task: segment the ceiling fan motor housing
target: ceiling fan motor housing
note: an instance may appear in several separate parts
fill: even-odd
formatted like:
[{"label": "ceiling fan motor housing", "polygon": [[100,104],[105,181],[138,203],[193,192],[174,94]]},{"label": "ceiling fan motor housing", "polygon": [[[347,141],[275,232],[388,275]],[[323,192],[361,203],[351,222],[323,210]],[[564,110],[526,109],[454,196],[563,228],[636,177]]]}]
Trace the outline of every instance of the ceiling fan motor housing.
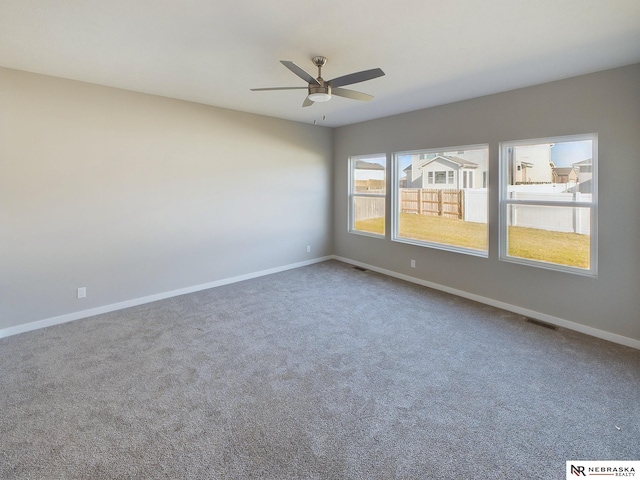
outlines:
[{"label": "ceiling fan motor housing", "polygon": [[308,90],[309,96],[308,98],[314,102],[325,102],[331,99],[331,87],[321,78],[321,70],[327,61],[327,57],[318,56],[312,57],[312,61],[318,68],[318,75],[317,79],[318,85],[309,82],[309,88]]},{"label": "ceiling fan motor housing", "polygon": [[308,90],[309,98],[315,102],[328,101],[331,97],[331,88],[329,85],[325,84],[323,80],[319,78],[320,85],[316,85],[310,84]]}]

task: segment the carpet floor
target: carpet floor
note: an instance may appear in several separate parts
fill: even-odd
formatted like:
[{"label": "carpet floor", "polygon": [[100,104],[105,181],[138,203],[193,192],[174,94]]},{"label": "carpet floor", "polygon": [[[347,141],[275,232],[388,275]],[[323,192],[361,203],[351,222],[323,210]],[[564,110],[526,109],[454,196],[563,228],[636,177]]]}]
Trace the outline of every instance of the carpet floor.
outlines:
[{"label": "carpet floor", "polygon": [[640,351],[563,329],[553,330],[529,323],[518,315],[334,261],[309,266],[0,339],[0,479],[100,479],[123,478],[214,479],[486,479],[525,478],[564,479],[566,460],[640,460]]}]

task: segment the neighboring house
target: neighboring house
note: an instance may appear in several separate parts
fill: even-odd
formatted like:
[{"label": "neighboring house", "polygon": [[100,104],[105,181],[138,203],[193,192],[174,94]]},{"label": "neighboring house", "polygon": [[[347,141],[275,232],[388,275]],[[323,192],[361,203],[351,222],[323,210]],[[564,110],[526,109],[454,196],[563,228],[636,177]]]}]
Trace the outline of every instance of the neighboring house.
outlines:
[{"label": "neighboring house", "polygon": [[385,167],[378,163],[372,162],[368,162],[364,160],[356,160],[355,167],[355,188],[356,192],[380,192],[385,190]]},{"label": "neighboring house", "polygon": [[551,159],[551,148],[554,144],[537,144],[539,145],[521,146],[510,149],[509,172],[509,184],[513,185],[524,184],[549,183],[554,182],[553,168],[556,168]]},{"label": "neighboring house", "polygon": [[383,171],[386,169],[381,164],[373,162],[368,162],[364,160],[356,160],[356,163],[355,168],[358,170],[366,170]]},{"label": "neighboring house", "polygon": [[578,172],[576,168],[572,167],[552,167],[553,183],[558,184],[563,183],[561,184],[571,183],[575,184],[578,180]]},{"label": "neighboring house", "polygon": [[592,176],[592,163],[593,163],[591,158],[575,163],[572,166],[577,169],[578,175],[578,182],[582,183],[591,180]]},{"label": "neighboring house", "polygon": [[577,185],[567,190],[569,193],[593,194],[592,179],[592,172],[593,162],[591,158],[575,163],[571,166],[577,171]]},{"label": "neighboring house", "polygon": [[[417,154],[413,156],[411,164],[403,170],[406,176],[401,179],[401,186],[408,188],[443,189],[486,188],[487,182],[486,155],[482,153],[470,152],[471,153],[460,152],[457,156],[440,154]],[[468,159],[472,156],[482,164]]]}]

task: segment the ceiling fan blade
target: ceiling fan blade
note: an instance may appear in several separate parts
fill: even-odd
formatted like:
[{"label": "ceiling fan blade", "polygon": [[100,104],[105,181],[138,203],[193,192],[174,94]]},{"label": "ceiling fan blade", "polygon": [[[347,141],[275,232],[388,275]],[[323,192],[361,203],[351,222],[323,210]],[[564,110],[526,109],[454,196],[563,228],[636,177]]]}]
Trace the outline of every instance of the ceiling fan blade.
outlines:
[{"label": "ceiling fan blade", "polygon": [[385,74],[379,67],[374,69],[368,70],[350,74],[330,80],[327,82],[332,88],[344,86],[369,80],[385,75]]},{"label": "ceiling fan blade", "polygon": [[364,101],[368,101],[373,100],[374,96],[360,92],[342,88],[332,88],[331,93],[335,95],[356,100]]},{"label": "ceiling fan blade", "polygon": [[314,102],[311,100],[310,100],[308,96],[307,96],[304,101],[302,105],[302,107],[307,107],[313,105]]},{"label": "ceiling fan blade", "polygon": [[270,87],[266,88],[253,88],[249,90],[254,91],[264,91],[283,90],[296,90],[303,89],[305,90],[309,87]]},{"label": "ceiling fan blade", "polygon": [[309,84],[320,85],[316,79],[294,63],[290,61],[282,61],[281,59],[281,63],[291,71],[299,77],[304,80]]}]

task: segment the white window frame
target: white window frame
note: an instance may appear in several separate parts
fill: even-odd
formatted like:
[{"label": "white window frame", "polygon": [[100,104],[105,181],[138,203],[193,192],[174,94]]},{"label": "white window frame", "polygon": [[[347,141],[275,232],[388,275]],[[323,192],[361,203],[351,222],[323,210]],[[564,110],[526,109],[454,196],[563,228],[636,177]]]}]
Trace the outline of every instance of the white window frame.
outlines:
[{"label": "white window frame", "polygon": [[[598,181],[597,172],[598,138],[597,133],[551,137],[503,142],[499,143],[499,259],[502,261],[576,274],[597,277],[597,230],[598,206],[597,185]],[[591,184],[592,202],[545,201],[512,199],[508,198],[509,167],[508,162],[508,149],[514,147],[528,145],[582,141],[592,140],[592,180]],[[510,205],[544,206],[551,207],[574,207],[590,209],[590,268],[586,269],[536,260],[510,256],[508,254],[508,214]]]},{"label": "white window frame", "polygon": [[[350,233],[377,238],[386,238],[387,228],[387,219],[388,213],[387,209],[388,181],[388,169],[389,159],[386,153],[376,154],[352,156],[348,157],[348,194],[349,198],[348,211],[348,232]],[[355,221],[354,204],[357,197],[369,197],[385,198],[385,234],[379,234],[355,229]],[[369,193],[355,192],[354,185],[355,176],[354,173],[356,161],[361,160],[378,159],[381,158],[386,158],[384,171],[385,179],[385,193]]]},{"label": "white window frame", "polygon": [[[399,227],[398,216],[400,203],[399,194],[399,188],[400,172],[398,172],[398,159],[400,156],[439,152],[438,155],[444,155],[444,152],[453,151],[462,151],[486,148],[488,152],[487,169],[489,169],[490,156],[491,152],[489,144],[473,144],[475,145],[454,146],[443,149],[425,149],[395,152],[391,156],[390,181],[391,205],[391,240],[395,242],[442,250],[484,258],[489,258],[489,224],[487,221],[487,251],[483,251],[447,244],[438,243],[401,237],[398,234]],[[489,199],[490,195],[487,191],[487,210],[491,205]]]}]

